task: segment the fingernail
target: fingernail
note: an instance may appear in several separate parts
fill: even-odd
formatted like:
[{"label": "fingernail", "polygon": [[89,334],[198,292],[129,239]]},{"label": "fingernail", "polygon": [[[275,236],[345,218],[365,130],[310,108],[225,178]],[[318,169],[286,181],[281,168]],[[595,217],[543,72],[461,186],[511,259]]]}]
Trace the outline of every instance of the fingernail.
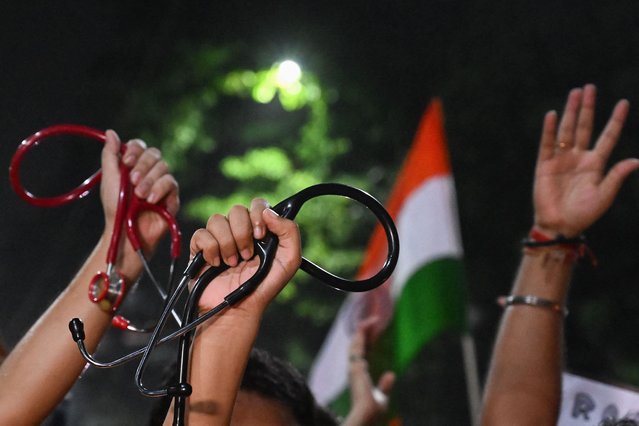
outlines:
[{"label": "fingernail", "polygon": [[110,135],[109,134],[116,139],[119,139],[118,133],[111,129],[109,129],[104,133],[108,135]]},{"label": "fingernail", "polygon": [[269,208],[269,209],[264,210],[268,213],[266,214],[268,214],[274,217],[280,217],[275,211]]},{"label": "fingernail", "polygon": [[253,231],[254,229],[254,238],[259,239],[260,239],[263,237],[263,233],[264,231],[262,226],[260,225],[255,225]]},{"label": "fingernail", "polygon": [[157,195],[153,192],[148,196],[147,201],[148,202],[152,204],[154,204],[157,200]]},{"label": "fingernail", "polygon": [[140,173],[139,171],[134,171],[130,176],[131,181],[134,185],[137,184],[140,179],[141,174]]},{"label": "fingernail", "polygon": [[226,264],[232,267],[236,266],[237,264],[237,256],[235,255],[231,255],[233,256],[228,257],[226,261]]},{"label": "fingernail", "polygon": [[145,181],[144,181],[137,186],[135,190],[136,195],[141,198],[145,198],[150,189],[150,185]]},{"label": "fingernail", "polygon": [[131,154],[124,156],[123,162],[127,165],[130,166],[134,164],[135,156]]},{"label": "fingernail", "polygon": [[244,260],[247,260],[251,258],[251,250],[247,248],[245,249],[243,249],[240,254]]}]

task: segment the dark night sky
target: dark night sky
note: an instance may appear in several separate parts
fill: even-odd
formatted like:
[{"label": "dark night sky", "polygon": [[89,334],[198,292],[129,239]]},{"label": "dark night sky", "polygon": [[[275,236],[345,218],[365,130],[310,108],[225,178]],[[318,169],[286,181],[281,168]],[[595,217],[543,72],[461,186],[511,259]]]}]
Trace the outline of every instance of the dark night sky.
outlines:
[{"label": "dark night sky", "polygon": [[[423,109],[432,95],[444,95],[449,143],[459,199],[471,298],[487,318],[477,336],[485,341],[479,360],[483,369],[499,312],[493,305],[494,296],[507,291],[518,256],[517,242],[530,224],[530,179],[539,126],[544,109],[560,108],[569,88],[591,81],[600,85],[600,111],[607,110],[619,96],[638,104],[639,10],[634,1],[594,2],[459,1],[445,0],[396,2],[384,1],[272,2],[256,1],[220,2],[162,0],[151,3],[114,1],[88,2],[61,0],[54,2],[4,2],[0,9],[0,164],[7,166],[18,142],[36,130],[57,123],[72,122],[103,128],[119,125],[119,108],[127,99],[127,90],[156,75],[173,59],[169,54],[181,39],[217,43],[239,42],[254,47],[265,64],[293,55],[329,81],[362,79],[371,102],[390,106],[380,126],[401,122],[411,123],[396,136],[404,144],[390,153],[400,159]],[[101,211],[96,197],[58,209],[37,209],[18,200],[6,179],[0,179],[1,212],[0,285],[0,334],[11,347],[72,276],[99,234]],[[623,202],[593,229],[592,239],[603,266],[582,276],[585,298],[598,301],[602,287],[594,282],[606,279],[629,288],[639,273],[634,258],[616,261],[621,249],[636,250],[631,239],[617,235],[619,225],[631,236],[638,231],[632,219],[636,215],[637,183],[632,181],[620,196]],[[148,404],[135,391],[130,373],[89,372],[75,394],[99,417],[87,424],[108,424],[99,416],[117,407]],[[37,177],[54,183],[65,178],[92,147],[75,152],[59,149],[50,165],[43,158]],[[637,113],[634,109],[617,154],[636,156]],[[108,395],[98,394],[93,401],[90,388],[113,381],[122,387],[127,402],[110,400]],[[633,312],[632,297],[624,301],[621,291],[615,300],[621,312],[614,319]],[[614,357],[603,353],[597,359],[603,372]],[[597,353],[586,345],[570,354],[579,363],[580,353]],[[580,337],[569,329],[568,338]],[[368,117],[363,110],[360,126]],[[577,308],[571,318],[581,318]],[[83,166],[89,171],[98,163]],[[475,285],[488,282],[491,288]]]}]

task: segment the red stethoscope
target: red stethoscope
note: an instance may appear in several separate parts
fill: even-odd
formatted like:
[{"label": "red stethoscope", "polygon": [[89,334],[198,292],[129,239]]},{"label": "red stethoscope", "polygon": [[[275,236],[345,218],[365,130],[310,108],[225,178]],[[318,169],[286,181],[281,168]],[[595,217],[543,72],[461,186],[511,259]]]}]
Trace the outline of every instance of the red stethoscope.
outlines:
[{"label": "red stethoscope", "polygon": [[[142,249],[136,230],[135,221],[142,212],[149,210],[158,214],[167,222],[171,237],[171,262],[168,281],[169,290],[172,284],[175,264],[180,255],[181,234],[176,220],[164,206],[150,203],[132,194],[130,188],[129,169],[120,161],[120,185],[114,227],[107,254],[105,271],[98,271],[89,284],[89,299],[108,312],[115,312],[119,307],[128,288],[123,276],[115,268],[120,240],[124,229],[131,245],[138,254],[147,274],[163,299],[167,300],[167,293],[154,276]],[[20,181],[20,169],[24,156],[33,148],[48,138],[64,135],[80,136],[104,142],[106,137],[103,131],[80,125],[63,124],[51,126],[37,132],[22,141],[11,160],[9,171],[12,188],[24,200],[33,205],[43,207],[57,207],[86,196],[92,188],[98,184],[101,178],[100,169],[74,189],[64,194],[51,197],[39,197],[26,190]],[[126,319],[120,315],[116,315],[111,322],[114,327],[136,331],[149,331],[134,326]],[[178,324],[181,324],[178,315],[173,312],[173,316]],[[122,144],[121,155],[125,152],[126,146]]]}]

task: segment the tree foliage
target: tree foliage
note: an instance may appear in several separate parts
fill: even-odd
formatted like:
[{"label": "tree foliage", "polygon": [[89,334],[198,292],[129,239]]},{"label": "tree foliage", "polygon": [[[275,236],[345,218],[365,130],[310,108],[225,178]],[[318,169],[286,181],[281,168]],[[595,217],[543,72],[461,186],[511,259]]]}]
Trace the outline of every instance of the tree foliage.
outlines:
[{"label": "tree foliage", "polygon": [[[337,91],[323,84],[313,70],[301,69],[292,61],[273,63],[251,69],[241,62],[233,48],[207,45],[188,50],[171,70],[133,94],[127,112],[127,126],[137,128],[146,139],[156,141],[178,177],[185,204],[181,218],[194,224],[204,224],[212,213],[225,213],[235,204],[248,205],[253,197],[261,196],[273,204],[313,184],[335,181],[370,190],[370,179],[361,173],[335,167],[335,163],[350,152],[351,142],[347,137],[333,134],[331,104],[338,96]],[[302,232],[304,256],[336,274],[351,277],[356,272],[375,219],[366,209],[343,197],[323,197],[307,202],[296,218]],[[314,328],[315,332],[300,335],[292,331],[286,337],[288,348],[282,354],[303,368],[307,368],[323,335],[339,307],[341,296],[330,295],[303,273],[298,273],[293,282],[285,287],[269,315],[279,325],[290,315]]]}]

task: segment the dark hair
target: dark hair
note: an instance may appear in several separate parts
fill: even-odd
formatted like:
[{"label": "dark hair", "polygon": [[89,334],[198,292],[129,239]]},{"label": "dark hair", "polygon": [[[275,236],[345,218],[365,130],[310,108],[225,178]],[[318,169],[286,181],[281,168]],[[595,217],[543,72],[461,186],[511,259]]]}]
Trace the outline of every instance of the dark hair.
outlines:
[{"label": "dark hair", "polygon": [[337,421],[332,414],[322,407],[318,405],[302,374],[290,364],[260,349],[253,349],[247,364],[241,385],[241,390],[254,392],[264,397],[280,402],[291,411],[297,422],[301,425],[332,426],[337,425]]},{"label": "dark hair", "polygon": [[635,420],[628,418],[616,419],[612,419],[608,418],[601,421],[598,426],[639,426],[639,423]]},{"label": "dark hair", "polygon": [[[241,390],[255,393],[263,397],[278,401],[291,411],[298,424],[306,426],[338,426],[338,420],[326,409],[318,405],[302,374],[289,363],[274,356],[263,350],[254,348],[250,354],[241,384]],[[170,398],[162,398],[151,412],[150,425],[162,425],[170,405]]]}]

